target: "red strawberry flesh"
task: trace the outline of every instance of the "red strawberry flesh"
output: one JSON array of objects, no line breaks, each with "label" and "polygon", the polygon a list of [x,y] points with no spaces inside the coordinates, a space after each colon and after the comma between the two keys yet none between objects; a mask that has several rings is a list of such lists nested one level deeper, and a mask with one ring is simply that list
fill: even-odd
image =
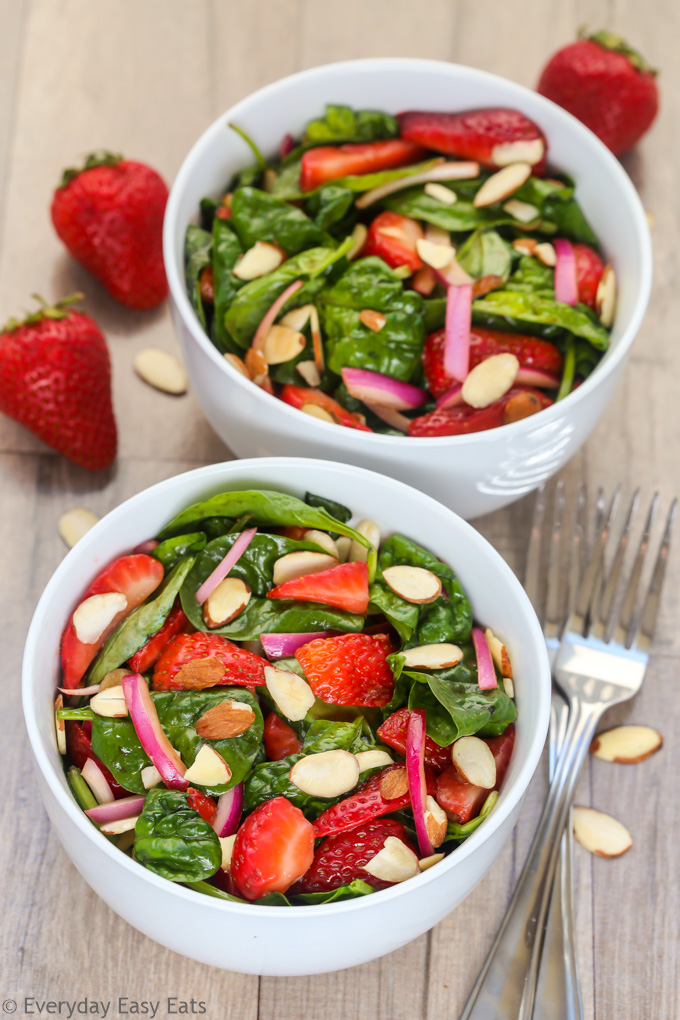
[{"label": "red strawberry flesh", "polygon": [[152,685],[154,690],[191,689],[191,684],[184,681],[178,675],[182,667],[196,660],[207,659],[217,659],[224,667],[224,672],[216,684],[221,685],[254,686],[264,684],[264,667],[269,663],[259,656],[216,634],[208,634],[201,632],[195,632],[191,634],[180,634],[170,642],[155,665]]},{"label": "red strawberry flesh", "polygon": [[232,853],[231,873],[241,893],[252,901],[272,892],[285,893],[293,883],[302,877],[312,864],[314,857],[314,828],[298,808],[293,805],[284,797],[276,797],[261,804],[249,815],[238,830]]},{"label": "red strawberry flesh", "polygon": [[268,592],[266,597],[274,599],[287,599],[307,602],[310,601],[332,606],[357,614],[365,614],[368,607],[368,571],[366,563],[359,561],[338,565],[314,574],[305,575],[284,582]]},{"label": "red strawberry flesh", "polygon": [[389,637],[383,633],[373,634],[348,634],[327,638],[319,638],[297,649],[295,656],[303,669],[315,696],[330,704],[361,706],[382,706],[388,704],[393,695],[394,679],[387,658],[392,649]]},{"label": "red strawberry flesh", "polygon": [[505,108],[490,108],[451,113],[420,111],[407,111],[398,116],[401,137],[431,150],[462,159],[471,159],[491,168],[503,165],[504,161],[498,161],[497,147],[517,142],[539,142],[534,148],[536,156],[533,173],[541,173],[545,165],[546,141],[540,128],[532,121],[518,110]]},{"label": "red strawberry flesh", "polygon": [[329,836],[316,850],[311,866],[291,891],[293,894],[329,891],[356,880],[362,880],[377,889],[388,888],[392,883],[373,877],[364,867],[379,853],[388,837],[395,837],[415,852],[409,840],[407,831],[401,823],[391,819],[378,819],[367,821],[348,831]]},{"label": "red strawberry flesh", "polygon": [[306,192],[314,189],[332,180],[347,176],[361,175],[391,169],[418,162],[425,154],[421,147],[400,138],[369,143],[351,144],[336,146],[324,146],[311,149],[303,154],[301,162],[300,184],[302,191]]}]

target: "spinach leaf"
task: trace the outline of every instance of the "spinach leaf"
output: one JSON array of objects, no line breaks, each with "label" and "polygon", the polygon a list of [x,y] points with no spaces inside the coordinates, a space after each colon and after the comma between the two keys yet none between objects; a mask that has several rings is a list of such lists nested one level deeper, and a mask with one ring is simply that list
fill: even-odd
[{"label": "spinach leaf", "polygon": [[205,197],[200,200],[200,225],[203,230],[210,232],[213,228],[213,224],[216,212],[220,204],[218,200],[211,197]]},{"label": "spinach leaf", "polygon": [[386,585],[377,581],[369,587],[369,612],[379,611],[386,617],[396,630],[403,642],[409,642],[418,625],[420,607],[401,598]]},{"label": "spinach leaf", "polygon": [[572,307],[563,303],[533,294],[499,288],[472,302],[472,322],[479,325],[488,325],[491,320],[497,328],[507,329],[508,325],[495,325],[500,322],[505,323],[521,324],[523,330],[528,323],[551,327],[559,327],[587,340],[595,347],[605,351],[609,345],[609,335],[606,329],[599,324],[591,310],[582,304]]},{"label": "spinach leaf", "polygon": [[447,297],[436,297],[423,300],[424,316],[426,335],[443,328],[445,323]]},{"label": "spinach leaf", "polygon": [[470,275],[476,278],[491,275],[507,280],[510,274],[514,255],[512,246],[506,241],[495,230],[477,230],[459,248],[456,256],[459,263]]},{"label": "spinach leaf", "polygon": [[424,186],[409,188],[393,194],[384,199],[381,204],[388,209],[405,216],[425,221],[449,231],[458,233],[474,230],[480,227],[494,227],[512,224],[513,218],[499,207],[488,207],[477,209],[471,200],[462,197],[462,185],[466,182],[457,182],[453,185],[446,182],[441,183],[457,194],[458,200],[453,204],[447,205],[425,193]]},{"label": "spinach leaf", "polygon": [[160,591],[152,601],[145,602],[126,617],[108,639],[97,656],[89,674],[89,683],[98,684],[108,672],[119,667],[144,645],[148,639],[160,630],[170,612],[184,580],[193,564],[194,558],[189,556],[181,560],[165,578]]},{"label": "spinach leaf", "polygon": [[539,231],[545,231],[551,225],[550,233],[558,233],[575,241],[598,247],[598,241],[574,196],[574,186],[531,176],[514,194],[513,198],[526,202],[539,208],[543,223],[538,227]]},{"label": "spinach leaf", "polygon": [[404,670],[411,679],[417,681],[411,689],[408,703],[410,708],[424,708],[427,716],[427,734],[442,746],[448,746],[460,736],[474,734],[488,736],[502,733],[516,717],[515,703],[499,688],[489,691],[481,691],[476,684],[458,682],[445,676],[455,672],[459,667],[430,674]]},{"label": "spinach leaf", "polygon": [[519,261],[515,270],[505,285],[504,290],[511,290],[535,295],[554,300],[554,270],[550,267],[543,265],[537,257],[522,256]]},{"label": "spinach leaf", "polygon": [[348,523],[352,516],[352,511],[342,504],[336,501],[310,492],[306,492],[304,502],[311,507],[322,508],[335,518],[343,523]]},{"label": "spinach leaf", "polygon": [[212,253],[214,300],[213,341],[222,353],[228,351],[236,353],[235,345],[225,325],[225,315],[238,291],[244,286],[244,282],[234,275],[233,270],[242,251],[242,246],[229,221],[215,216],[213,224],[213,246]]},{"label": "spinach leaf", "polygon": [[[231,623],[211,631],[235,641],[257,641],[262,633],[302,633],[329,630],[343,632],[360,632],[365,624],[363,616],[317,603],[307,603],[251,597],[245,610]],[[193,624],[203,630],[207,630],[201,614],[196,611],[195,592],[188,592],[184,588],[180,594],[184,611]]]},{"label": "spinach leaf", "polygon": [[171,881],[199,881],[212,875],[219,869],[221,862],[221,849],[218,837],[212,827],[189,805],[186,795],[181,791],[155,788],[147,794],[142,813],[136,824],[134,850],[135,858],[151,871]]},{"label": "spinach leaf", "polygon": [[318,227],[325,231],[342,222],[345,224],[345,233],[349,233],[349,222],[346,218],[353,204],[354,194],[350,189],[339,187],[333,184],[323,186],[309,198],[306,204],[306,211]]},{"label": "spinach leaf", "polygon": [[354,898],[375,892],[374,887],[361,880],[355,880],[350,883],[342,885],[329,892],[321,892],[292,895],[290,902],[313,905],[324,904]]},{"label": "spinach leaf", "polygon": [[160,561],[167,573],[184,557],[191,553],[201,551],[205,546],[207,541],[205,532],[199,531],[179,535],[161,542],[150,554]]},{"label": "spinach leaf", "polygon": [[446,840],[455,840],[459,842],[468,837],[481,823],[488,816],[498,800],[499,795],[498,791],[492,791],[485,800],[479,815],[463,824],[449,821],[447,828]]},{"label": "spinach leaf", "polygon": [[233,902],[244,903],[250,902],[243,898],[232,895],[214,885],[205,881],[186,881],[183,884],[192,889],[203,894]]},{"label": "spinach leaf", "polygon": [[202,326],[206,329],[206,320],[205,311],[200,294],[199,279],[202,270],[211,264],[212,234],[191,223],[186,230],[184,255],[185,263],[185,276],[188,295],[192,306]]},{"label": "spinach leaf", "polygon": [[304,738],[302,750],[303,755],[313,754],[335,749],[343,749],[355,753],[377,746],[376,738],[364,716],[360,715],[353,720],[343,721],[324,719],[318,719],[312,722]]},{"label": "spinach leaf", "polygon": [[313,120],[308,123],[303,137],[303,143],[312,142],[316,144],[381,140],[399,136],[399,130],[396,118],[386,113],[369,110],[355,111],[348,106],[336,104],[326,104],[324,117]]},{"label": "spinach leaf", "polygon": [[141,770],[150,765],[151,761],[143,749],[130,718],[108,718],[96,715],[92,720],[92,748],[94,753],[109,770],[120,785],[131,793],[142,794],[147,793],[141,778]]},{"label": "spinach leaf", "polygon": [[[269,186],[269,193],[276,197],[286,201],[297,200],[303,197],[300,187],[301,162],[299,156],[291,154],[292,158],[281,164],[277,170]],[[299,148],[296,152],[302,152]]]},{"label": "spinach leaf", "polygon": [[290,256],[303,250],[317,246],[329,247],[331,240],[325,230],[312,221],[302,210],[276,196],[254,188],[242,187],[233,192],[230,223],[246,250],[259,240],[278,245]]}]

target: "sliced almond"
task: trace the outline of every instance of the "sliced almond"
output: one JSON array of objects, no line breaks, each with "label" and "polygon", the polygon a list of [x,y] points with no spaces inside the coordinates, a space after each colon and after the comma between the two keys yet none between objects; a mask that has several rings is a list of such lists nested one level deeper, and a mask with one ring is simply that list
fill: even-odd
[{"label": "sliced almond", "polygon": [[395,767],[382,776],[379,786],[380,793],[384,800],[391,801],[403,797],[409,790],[407,773],[405,767]]},{"label": "sliced almond", "polygon": [[247,731],[255,721],[255,714],[249,704],[236,700],[228,699],[216,705],[203,714],[195,723],[196,733],[201,737],[208,740],[218,740],[236,737]]},{"label": "sliced almond", "polygon": [[423,266],[414,273],[411,282],[413,289],[424,296],[429,296],[435,288],[437,281],[436,276],[433,270],[430,266]]},{"label": "sliced almond", "polygon": [[225,666],[217,657],[211,656],[192,660],[182,665],[174,678],[174,684],[182,689],[190,689],[197,690],[202,689],[220,684],[226,670]]},{"label": "sliced almond", "polygon": [[304,413],[324,421],[336,424],[336,420],[330,412],[317,404],[311,403],[306,403],[301,406],[300,410]]},{"label": "sliced almond", "polygon": [[370,769],[387,766],[393,764],[393,760],[387,752],[380,749],[372,749],[365,751],[359,752],[355,754],[360,768],[361,773]]},{"label": "sliced almond", "polygon": [[556,264],[557,258],[554,246],[549,242],[543,242],[535,246],[533,253],[541,262],[543,264],[549,267],[554,267]]},{"label": "sliced almond", "polygon": [[208,744],[203,744],[200,748],[193,763],[186,771],[184,777],[187,782],[201,786],[212,787],[228,783],[232,774],[230,767],[222,756]]},{"label": "sliced almond", "polygon": [[368,232],[365,224],[356,224],[351,234],[352,244],[346,255],[347,261],[353,261],[361,253],[367,238]]},{"label": "sliced almond", "polygon": [[535,206],[517,199],[509,199],[503,206],[504,211],[523,224],[527,224],[537,219],[540,215],[540,210]]},{"label": "sliced almond", "polygon": [[445,229],[434,224],[428,223],[425,226],[425,239],[433,244],[451,248],[455,254],[455,246],[452,244],[450,232]]},{"label": "sliced almond", "polygon": [[501,167],[517,163],[526,163],[532,166],[540,162],[545,152],[545,144],[541,138],[527,140],[519,140],[497,144],[492,148],[491,159],[495,165]]},{"label": "sliced almond", "polygon": [[296,369],[310,388],[317,388],[321,381],[321,376],[317,367],[313,360],[306,360],[296,364]]},{"label": "sliced almond", "polygon": [[455,741],[452,747],[452,760],[458,771],[464,780],[473,785],[489,790],[493,789],[496,783],[496,763],[492,752],[487,744],[481,739],[475,736],[464,736]]},{"label": "sliced almond", "polygon": [[515,695],[514,680],[510,677],[503,677],[503,685],[506,693],[509,698],[514,699]]},{"label": "sliced almond", "polygon": [[81,507],[77,507],[67,511],[60,516],[57,524],[59,535],[70,549],[100,520],[91,510]]},{"label": "sliced almond", "polygon": [[84,600],[75,610],[72,620],[76,636],[84,644],[96,644],[110,625],[118,615],[127,609],[127,600],[125,595],[119,592],[110,592],[93,595]]},{"label": "sliced almond", "polygon": [[359,778],[359,764],[355,756],[346,750],[336,749],[305,756],[298,760],[290,770],[289,777],[292,784],[308,795],[327,798],[333,798],[347,792],[355,787]]},{"label": "sliced almond", "polygon": [[142,768],[140,775],[145,789],[148,790],[156,786],[160,783],[162,778],[160,773],[156,767],[152,765]]},{"label": "sliced almond", "polygon": [[[379,526],[376,522],[370,519],[364,519],[356,526],[355,530],[370,542],[373,548],[378,549],[380,542],[381,534]],[[351,540],[348,560],[352,562],[362,561],[366,563],[368,556],[369,549],[355,539]]]},{"label": "sliced almond", "polygon": [[457,200],[457,196],[454,191],[437,182],[427,182],[424,187],[424,193],[434,200],[446,205],[453,205]]},{"label": "sliced almond", "polygon": [[473,200],[473,205],[477,208],[483,208],[510,197],[513,193],[525,183],[531,175],[531,166],[527,161],[521,162],[513,161],[490,177],[481,185]]},{"label": "sliced almond", "polygon": [[304,718],[315,702],[315,697],[307,681],[295,673],[272,666],[264,666],[265,683],[268,691],[279,711],[290,721],[300,721]]},{"label": "sliced almond", "polygon": [[600,318],[602,325],[609,329],[613,323],[616,304],[617,291],[615,274],[612,266],[608,264],[605,267],[597,288],[595,300],[595,309]]},{"label": "sliced almond", "polygon": [[234,275],[239,279],[248,281],[256,279],[269,273],[281,265],[285,257],[283,251],[276,246],[263,241],[258,241],[239,260],[233,270]]},{"label": "sliced almond", "polygon": [[346,562],[349,556],[353,540],[348,536],[341,536],[336,540],[336,544],[338,551],[338,557],[340,562]]},{"label": "sliced almond", "polygon": [[526,392],[519,392],[510,397],[505,404],[503,408],[503,424],[509,424],[523,419],[544,410],[539,398],[534,393]]},{"label": "sliced almond", "polygon": [[325,550],[330,555],[339,561],[338,549],[336,543],[327,532],[315,529],[309,529],[304,532],[304,541],[315,543]]},{"label": "sliced almond", "polygon": [[133,361],[133,367],[140,378],[149,385],[168,394],[180,395],[186,392],[188,388],[188,379],[184,368],[175,356],[159,348],[147,348],[137,353]]},{"label": "sliced almond", "polygon": [[406,231],[399,226],[389,226],[380,228],[380,234],[386,236],[394,238],[398,240],[406,240],[407,236]]},{"label": "sliced almond", "polygon": [[55,712],[55,723],[57,747],[60,755],[64,755],[67,753],[66,738],[65,723],[63,719],[58,718],[56,713],[63,708],[63,696],[59,693],[54,702]]},{"label": "sliced almond", "polygon": [[383,578],[385,582],[393,592],[405,600],[415,604],[427,604],[436,600],[442,592],[442,582],[433,572],[424,568],[405,565],[399,565],[386,568],[383,572]]},{"label": "sliced almond", "polygon": [[125,698],[122,686],[115,686],[99,692],[90,699],[89,706],[95,714],[105,717],[124,717],[128,715],[128,707]]},{"label": "sliced almond", "polygon": [[472,286],[472,294],[473,300],[482,296],[502,286],[504,282],[503,277],[492,274],[488,274],[474,280]]},{"label": "sliced almond", "polygon": [[120,686],[122,682],[123,677],[133,672],[130,668],[125,668],[121,667],[110,671],[103,677],[99,685],[99,690],[100,692],[112,687]]},{"label": "sliced almond", "polygon": [[594,738],[590,746],[590,750],[595,757],[607,762],[627,764],[635,764],[643,761],[660,749],[663,745],[663,739],[660,733],[651,727],[634,725],[623,725],[599,734]]},{"label": "sliced almond", "polygon": [[436,243],[426,239],[418,239],[416,242],[417,253],[423,262],[435,269],[442,269],[451,263],[454,253],[452,247]]},{"label": "sliced almond", "polygon": [[303,334],[283,325],[277,324],[271,326],[265,338],[263,350],[264,357],[268,365],[282,364],[296,357],[303,351],[306,344],[306,340]]},{"label": "sliced almond", "polygon": [[405,658],[404,667],[414,669],[424,668],[431,669],[441,669],[455,666],[463,657],[463,651],[455,644],[443,642],[443,643],[421,645],[406,650],[401,653]]},{"label": "sliced almond", "polygon": [[318,553],[307,549],[307,551],[298,551],[286,554],[275,561],[273,569],[273,582],[276,587],[288,581],[303,576],[320,572],[338,565],[338,560],[327,553]]},{"label": "sliced almond", "polygon": [[220,868],[225,871],[230,870],[234,844],[236,839],[236,833],[233,834],[225,837],[218,837],[219,839],[222,855]]},{"label": "sliced almond", "polygon": [[245,358],[245,366],[251,380],[260,386],[268,374],[268,366],[264,354],[261,350],[257,350],[251,347],[246,351]]},{"label": "sliced almond", "polygon": [[490,627],[486,627],[485,634],[494,663],[501,673],[504,678],[513,678],[512,668],[507,648]]},{"label": "sliced almond", "polygon": [[608,858],[618,857],[625,853],[633,844],[632,837],[624,825],[609,815],[591,808],[574,806],[572,813],[574,835],[580,844],[587,850],[597,856]]},{"label": "sliced almond", "polygon": [[427,833],[431,843],[436,848],[440,846],[444,841],[446,837],[448,824],[448,819],[446,813],[433,797],[428,795],[426,800],[425,821]]},{"label": "sliced almond", "polygon": [[250,379],[250,375],[242,359],[236,355],[230,352],[226,352],[224,355],[224,359],[239,373],[249,379]]},{"label": "sliced almond", "polygon": [[386,324],[386,317],[382,314],[372,309],[366,309],[360,310],[359,317],[359,321],[369,329],[375,332],[380,332]]},{"label": "sliced almond", "polygon": [[462,396],[465,403],[475,408],[484,408],[498,400],[512,387],[519,371],[519,362],[516,356],[510,353],[501,353],[490,356],[476,365],[468,374],[463,383],[462,390]]},{"label": "sliced almond", "polygon": [[420,859],[419,866],[420,871],[423,872],[438,863],[445,858],[445,854],[440,852],[431,855],[425,858]]},{"label": "sliced almond", "polygon": [[140,816],[136,815],[121,819],[114,820],[100,825],[100,831],[107,835],[116,835],[130,831],[135,829],[137,821]]},{"label": "sliced almond", "polygon": [[398,883],[416,876],[420,871],[417,855],[401,840],[394,836],[388,836],[384,843],[382,848],[367,864],[363,865],[363,869],[375,878],[385,882]]},{"label": "sliced almond", "polygon": [[532,238],[518,238],[512,241],[513,247],[523,255],[530,256],[534,255],[538,242]]},{"label": "sliced almond", "polygon": [[310,303],[293,309],[287,313],[279,320],[279,324],[287,327],[297,332],[302,332],[315,309],[314,305]]},{"label": "sliced almond", "polygon": [[240,615],[249,603],[251,596],[251,590],[247,583],[239,578],[228,576],[221,581],[203,605],[202,615],[207,627],[211,629],[225,625]]}]

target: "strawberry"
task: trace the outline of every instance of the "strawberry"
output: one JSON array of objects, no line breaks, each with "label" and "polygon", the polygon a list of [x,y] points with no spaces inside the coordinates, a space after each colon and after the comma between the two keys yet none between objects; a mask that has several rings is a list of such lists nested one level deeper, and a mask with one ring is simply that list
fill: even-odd
[{"label": "strawberry", "polygon": [[291,891],[296,894],[330,891],[356,880],[362,880],[377,889],[382,889],[394,884],[377,878],[364,870],[364,866],[382,849],[388,836],[396,837],[416,853],[409,840],[407,831],[402,824],[392,819],[378,819],[365,822],[353,829],[329,836],[316,850],[311,866]]},{"label": "strawberry", "polygon": [[588,245],[580,243],[571,243],[576,263],[576,271],[579,300],[595,309],[595,300],[598,286],[604,270],[604,264],[598,253]]},{"label": "strawberry", "polygon": [[[444,809],[451,820],[464,824],[479,813],[490,791],[473,785],[463,779],[453,764],[443,773],[437,777],[435,798]],[[508,768],[514,746],[515,734],[515,726],[511,724],[502,735],[484,740],[492,751],[496,764],[496,783],[494,789],[500,789]]]},{"label": "strawberry", "polygon": [[[403,756],[406,754],[407,731],[410,714],[410,709],[403,707],[388,717],[377,730],[377,734],[383,742]],[[428,736],[425,741],[425,762],[429,765],[439,774],[451,765],[451,747],[443,747]]]},{"label": "strawberry", "polygon": [[[227,685],[254,686],[264,684],[264,667],[269,664],[258,655],[240,647],[221,636],[198,631],[190,634],[182,633],[172,639],[155,664],[152,686],[154,690],[197,689],[208,686]],[[200,680],[195,682],[189,679],[176,678],[182,667],[194,661],[205,659],[218,660],[225,668],[221,676],[213,682],[205,683]]]},{"label": "strawberry", "polygon": [[146,642],[144,646],[132,655],[128,660],[128,664],[135,673],[145,673],[153,666],[172,639],[180,633],[189,631],[193,629],[177,600],[161,629]]},{"label": "strawberry", "polygon": [[502,398],[486,407],[479,410],[463,403],[448,409],[436,410],[413,419],[409,431],[409,435],[419,437],[465,435],[498,427],[531,415],[553,404],[553,400],[540,390],[529,386],[513,386]]},{"label": "strawberry", "polygon": [[317,602],[346,610],[352,613],[365,614],[368,607],[368,571],[366,563],[362,560],[338,565],[314,574],[305,575],[289,580],[267,592],[267,598]]},{"label": "strawberry", "polygon": [[373,173],[399,167],[420,161],[424,154],[423,148],[402,139],[335,146],[324,146],[311,149],[304,153],[301,160],[300,187],[305,192],[312,190],[330,181],[347,176]]},{"label": "strawberry", "polygon": [[302,747],[302,743],[290,725],[274,712],[271,712],[264,721],[263,740],[267,758],[272,761],[278,761],[292,754],[298,753]]},{"label": "strawberry", "polygon": [[125,790],[115,779],[108,769],[92,751],[91,742],[91,722],[89,733],[85,731],[84,725],[68,719],[65,723],[67,754],[69,762],[81,770],[88,758],[92,759],[102,772],[108,783],[116,799],[128,795],[129,791]]},{"label": "strawberry", "polygon": [[659,100],[655,74],[639,53],[633,49],[620,37],[606,31],[600,31],[589,36],[584,36],[557,51],[543,68],[537,88],[539,92],[567,110],[594,132],[615,155],[620,155],[632,148],[649,128],[657,115]]},{"label": "strawberry", "polygon": [[392,268],[405,265],[415,272],[424,266],[417,252],[416,245],[418,240],[424,238],[423,229],[417,221],[394,212],[384,211],[373,220],[370,226],[362,255],[368,256],[378,256]]},{"label": "strawberry", "polygon": [[51,209],[52,220],[57,234],[73,257],[99,281],[117,301],[133,309],[150,309],[161,303],[168,292],[162,254],[162,225],[168,194],[167,186],[157,172],[144,164],[105,152],[89,155],[82,170],[67,170],[54,194]]},{"label": "strawberry", "polygon": [[381,633],[373,635],[352,633],[328,638],[318,638],[297,649],[295,656],[303,669],[315,696],[330,704],[361,706],[385,706],[393,697],[394,679],[387,658],[392,649],[389,637]]},{"label": "strawberry", "polygon": [[541,173],[545,166],[547,142],[542,130],[519,110],[505,108],[488,108],[452,113],[413,111],[404,112],[397,116],[402,138],[446,155],[476,161],[487,167],[493,168],[519,161],[532,163],[534,174]]},{"label": "strawberry", "polygon": [[134,610],[156,589],[163,579],[164,571],[159,561],[145,554],[132,554],[113,561],[95,579],[83,596],[81,603],[94,595],[117,592],[125,594],[127,606],[115,616],[96,642],[87,644],[79,639],[74,628],[72,614],[62,636],[61,645],[61,660],[63,675],[63,686],[70,688],[77,687],[98,651],[121,620]]},{"label": "strawberry", "polygon": [[116,457],[117,436],[111,398],[111,364],[106,342],[96,323],[88,316],[70,306],[81,296],[74,295],[51,306],[39,299],[41,308],[20,322],[12,318],[3,328],[0,338],[0,411],[27,427],[42,440],[78,465],[91,470],[108,468]]},{"label": "strawberry", "polygon": [[314,856],[314,829],[300,810],[284,797],[280,796],[260,804],[246,819],[238,830],[232,853],[231,873],[241,893],[250,900],[256,900],[271,892],[285,893],[311,866]]},{"label": "strawberry", "polygon": [[202,819],[212,824],[216,814],[217,806],[213,798],[199,790],[189,786],[186,791],[188,803],[194,810],[198,812]]},{"label": "strawberry", "polygon": [[310,405],[324,410],[334,422],[341,425],[363,431],[372,432],[367,426],[335,400],[320,390],[289,384],[285,384],[280,393],[280,399],[298,409],[302,409]]},{"label": "strawberry", "polygon": [[[374,818],[400,810],[410,804],[410,797],[404,764],[397,763],[386,767],[370,776],[346,798],[323,811],[314,822],[314,829],[317,838],[353,828]],[[401,773],[403,793],[387,799],[381,791],[385,777],[394,772]],[[434,793],[435,789],[433,772],[426,766],[426,776],[429,793]]]}]

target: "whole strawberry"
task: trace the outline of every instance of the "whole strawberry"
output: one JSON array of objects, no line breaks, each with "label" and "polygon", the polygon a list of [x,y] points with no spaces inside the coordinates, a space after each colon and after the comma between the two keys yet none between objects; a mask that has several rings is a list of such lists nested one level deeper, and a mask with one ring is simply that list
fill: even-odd
[{"label": "whole strawberry", "polygon": [[106,342],[96,323],[88,316],[71,307],[77,295],[50,306],[41,301],[40,310],[21,321],[9,320],[0,335],[0,411],[27,427],[46,443],[80,466],[93,470],[107,468],[116,456],[117,436],[111,400],[111,365]]},{"label": "whole strawberry", "polygon": [[540,93],[572,113],[596,134],[615,155],[620,155],[634,146],[648,129],[656,117],[659,100],[655,71],[649,67],[642,57],[621,38],[606,31],[600,31],[564,47],[553,56],[543,70],[537,88]]},{"label": "whole strawberry", "polygon": [[154,170],[142,163],[125,160],[120,156],[105,152],[89,155],[82,170],[66,170],[52,200],[51,215],[57,234],[74,258],[99,280],[116,300],[133,309],[150,309],[162,302],[168,291],[162,255],[162,226],[168,191],[166,184]]}]

